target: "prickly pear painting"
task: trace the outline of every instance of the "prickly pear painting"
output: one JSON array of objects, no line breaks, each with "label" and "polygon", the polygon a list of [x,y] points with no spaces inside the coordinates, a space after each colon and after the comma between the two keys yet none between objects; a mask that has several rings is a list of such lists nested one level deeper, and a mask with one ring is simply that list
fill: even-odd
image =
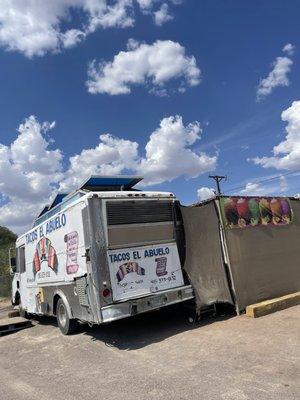
[{"label": "prickly pear painting", "polygon": [[50,239],[43,237],[44,238],[40,239],[36,246],[36,249],[34,254],[33,263],[33,271],[35,276],[41,269],[41,266],[44,261],[47,262],[48,267],[52,269],[56,274],[58,265],[57,255],[55,250],[51,243]]},{"label": "prickly pear painting", "polygon": [[232,196],[230,197],[224,197],[220,199],[220,201],[222,216],[225,228],[243,228],[261,226],[277,226],[290,224],[293,219],[293,213],[288,199],[279,197],[244,197]]}]

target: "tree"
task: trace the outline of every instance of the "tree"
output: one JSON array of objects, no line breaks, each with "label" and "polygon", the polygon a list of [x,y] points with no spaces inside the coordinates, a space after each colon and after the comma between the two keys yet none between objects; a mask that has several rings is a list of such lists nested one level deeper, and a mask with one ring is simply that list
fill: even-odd
[{"label": "tree", "polygon": [[0,226],[0,275],[1,275],[9,273],[9,248],[14,246],[17,238],[17,235],[12,232],[8,228]]}]

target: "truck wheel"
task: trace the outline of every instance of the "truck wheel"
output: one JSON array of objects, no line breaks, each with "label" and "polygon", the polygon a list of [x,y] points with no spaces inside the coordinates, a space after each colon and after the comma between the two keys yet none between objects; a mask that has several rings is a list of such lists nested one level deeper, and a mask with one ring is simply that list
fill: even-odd
[{"label": "truck wheel", "polygon": [[11,302],[12,306],[15,306],[20,305],[20,296],[19,291],[17,291],[14,297],[14,301],[13,302],[13,298],[12,296]]},{"label": "truck wheel", "polygon": [[74,319],[70,319],[68,313],[67,309],[62,299],[59,299],[58,301],[56,310],[57,322],[62,334],[67,335],[72,333],[75,332],[78,327],[78,321]]}]

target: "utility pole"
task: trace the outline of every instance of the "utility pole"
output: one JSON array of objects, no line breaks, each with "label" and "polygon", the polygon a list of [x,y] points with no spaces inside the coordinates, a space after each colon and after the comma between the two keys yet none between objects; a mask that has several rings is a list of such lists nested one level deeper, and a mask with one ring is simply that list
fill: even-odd
[{"label": "utility pole", "polygon": [[217,189],[217,195],[221,195],[220,182],[223,180],[227,181],[227,176],[223,176],[215,175],[214,176],[210,175],[209,178],[214,179],[216,183]]}]

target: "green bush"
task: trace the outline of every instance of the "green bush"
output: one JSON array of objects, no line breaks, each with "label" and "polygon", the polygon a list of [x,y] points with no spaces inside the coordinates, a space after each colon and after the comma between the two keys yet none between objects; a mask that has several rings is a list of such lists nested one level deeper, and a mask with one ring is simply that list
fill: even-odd
[{"label": "green bush", "polygon": [[15,242],[17,238],[17,236],[7,228],[0,226],[0,298],[10,297],[11,293],[11,287],[12,277],[8,274],[10,273],[9,266],[9,249],[15,246]]},{"label": "green bush", "polygon": [[2,298],[6,298],[11,297],[11,292],[12,276],[8,275],[3,275],[1,276],[0,277],[0,299]]}]

